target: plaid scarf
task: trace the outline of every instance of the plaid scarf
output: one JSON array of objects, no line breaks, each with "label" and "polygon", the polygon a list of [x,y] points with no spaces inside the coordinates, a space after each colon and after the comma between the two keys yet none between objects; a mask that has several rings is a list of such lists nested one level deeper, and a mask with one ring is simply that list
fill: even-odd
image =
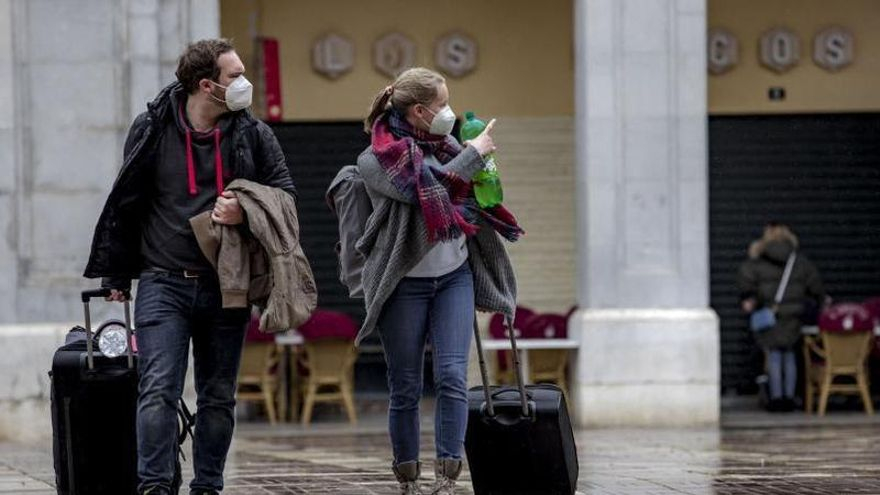
[{"label": "plaid scarf", "polygon": [[462,151],[462,147],[453,137],[433,135],[413,127],[396,110],[391,110],[374,123],[372,131],[372,145],[373,151],[391,182],[402,194],[420,206],[425,219],[429,241],[449,241],[462,235],[473,236],[478,230],[477,222],[480,217],[486,220],[490,226],[509,241],[514,242],[524,233],[511,213],[501,205],[486,209],[480,208],[473,194],[473,186],[469,178],[464,178],[444,168],[430,165],[425,162],[426,153],[434,155],[442,164],[446,164]]}]

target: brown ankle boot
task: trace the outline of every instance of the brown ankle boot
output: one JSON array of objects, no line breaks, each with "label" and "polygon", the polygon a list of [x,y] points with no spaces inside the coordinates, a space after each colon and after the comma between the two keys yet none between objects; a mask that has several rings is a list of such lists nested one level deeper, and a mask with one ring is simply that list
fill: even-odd
[{"label": "brown ankle boot", "polygon": [[434,487],[431,493],[433,495],[453,495],[455,492],[455,484],[462,470],[462,461],[453,459],[442,459],[435,462],[435,471],[436,479]]},{"label": "brown ankle boot", "polygon": [[417,461],[411,461],[395,465],[392,468],[395,475],[400,485],[399,495],[422,495],[418,482],[420,475],[421,464]]}]

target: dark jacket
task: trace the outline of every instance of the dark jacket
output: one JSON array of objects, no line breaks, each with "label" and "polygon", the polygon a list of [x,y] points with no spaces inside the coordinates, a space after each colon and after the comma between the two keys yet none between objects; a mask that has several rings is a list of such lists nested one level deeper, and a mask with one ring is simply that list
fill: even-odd
[{"label": "dark jacket", "polygon": [[[141,246],[142,226],[151,184],[151,172],[155,165],[161,137],[176,114],[169,95],[183,92],[182,86],[176,82],[163,89],[131,125],[124,147],[123,164],[110,192],[96,226],[90,256],[83,275],[89,278],[104,277],[104,287],[128,288],[131,279],[137,278],[142,268]],[[284,154],[271,129],[264,123],[242,110],[231,114],[232,155],[228,163],[232,178],[242,178],[268,186],[282,189],[295,197],[296,192],[289,172]]]},{"label": "dark jacket", "polygon": [[[819,273],[814,264],[799,251],[792,269],[790,280],[776,314],[776,326],[766,331],[754,334],[758,343],[763,349],[782,348],[790,348],[798,342],[801,334],[802,318],[808,299],[814,299],[818,305],[824,299],[825,293]],[[794,249],[791,243],[784,241],[773,241],[758,245],[754,253],[756,257],[748,260],[741,265],[738,276],[738,284],[742,301],[753,297],[757,302],[757,307],[772,307],[789,256]]]}]

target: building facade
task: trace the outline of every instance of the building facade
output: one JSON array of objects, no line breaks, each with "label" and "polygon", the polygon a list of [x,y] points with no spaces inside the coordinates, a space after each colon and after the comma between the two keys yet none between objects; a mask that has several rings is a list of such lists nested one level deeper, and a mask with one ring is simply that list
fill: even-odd
[{"label": "building facade", "polygon": [[[870,144],[879,133],[880,92],[874,91],[880,58],[871,48],[880,30],[880,7],[871,0],[854,0],[830,7],[820,0],[549,0],[482,0],[469,3],[377,0],[296,0],[0,0],[0,95],[0,341],[22,349],[21,356],[0,363],[0,436],[45,406],[48,387],[44,369],[64,331],[81,317],[78,292],[93,283],[81,278],[97,215],[121,162],[121,149],[129,123],[162,86],[172,80],[177,55],[189,40],[217,36],[232,37],[259,91],[256,111],[271,121],[286,150],[298,188],[306,251],[316,268],[322,305],[358,313],[334,281],[333,220],[323,205],[324,188],[340,166],[351,163],[367,140],[359,129],[373,96],[403,67],[422,64],[447,74],[453,110],[498,119],[495,136],[506,199],[528,234],[510,249],[520,284],[520,303],[541,312],[564,313],[576,305],[568,335],[580,342],[571,370],[572,404],[580,425],[712,424],[718,421],[722,390],[747,392],[760,366],[737,306],[732,277],[749,241],[770,217],[795,223],[833,291],[854,300],[880,291],[872,261],[880,252],[876,228],[877,154]],[[382,363],[374,345],[364,352],[363,362]],[[811,217],[811,203],[830,213]],[[119,308],[100,308],[98,319]]]}]

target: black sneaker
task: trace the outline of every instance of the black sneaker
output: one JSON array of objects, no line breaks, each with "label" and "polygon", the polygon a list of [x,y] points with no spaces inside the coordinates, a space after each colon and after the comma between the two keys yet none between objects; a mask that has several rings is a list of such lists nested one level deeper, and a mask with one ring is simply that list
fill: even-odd
[{"label": "black sneaker", "polygon": [[189,495],[220,495],[220,493],[216,491],[212,490],[192,490]]}]

